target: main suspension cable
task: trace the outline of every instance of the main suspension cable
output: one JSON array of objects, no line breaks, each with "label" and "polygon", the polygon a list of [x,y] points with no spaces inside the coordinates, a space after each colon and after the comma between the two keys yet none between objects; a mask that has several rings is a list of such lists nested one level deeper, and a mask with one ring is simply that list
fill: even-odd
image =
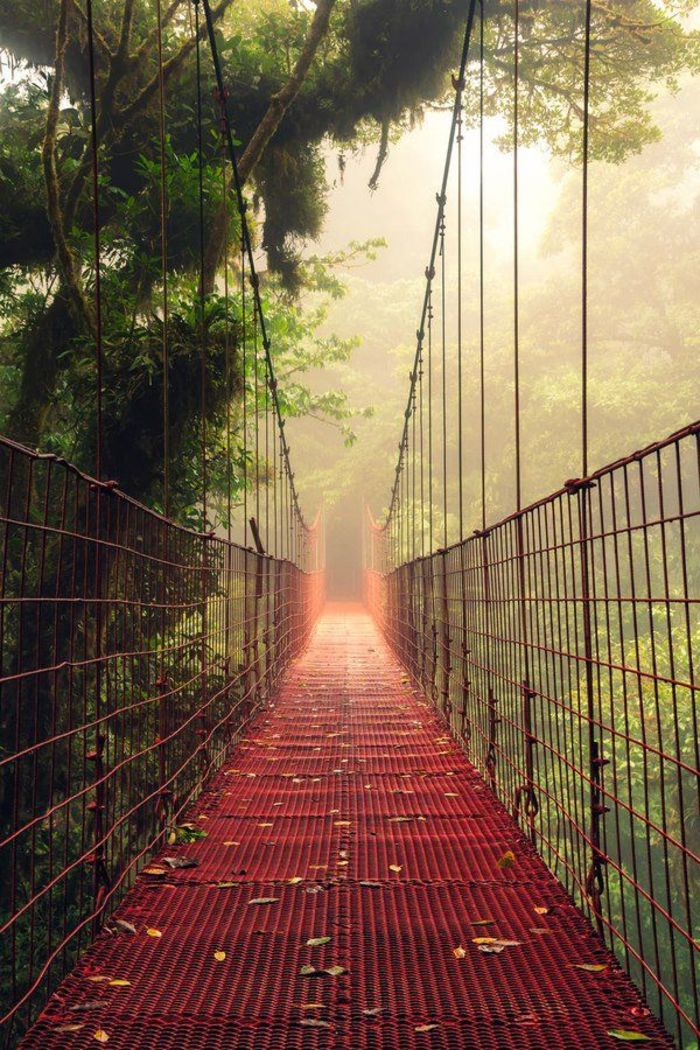
[{"label": "main suspension cable", "polygon": [[276,378],[271,353],[271,343],[267,330],[260,292],[259,277],[256,270],[251,233],[246,217],[246,202],[243,195],[243,187],[234,143],[228,98],[225,91],[221,64],[209,0],[201,0],[204,13],[218,92],[223,101],[222,116],[226,141],[233,174],[233,184],[240,216],[243,248],[248,267],[253,295],[253,308],[259,330],[259,337],[262,343],[271,400],[280,436],[280,447],[282,463],[289,490],[289,509],[295,525],[299,525],[304,532],[309,529],[302,513],[291,467],[289,448],[285,433],[285,422],[282,414]]},{"label": "main suspension cable", "polygon": [[[459,93],[456,92],[440,191],[437,196],[438,206],[429,260],[429,264],[426,268],[426,283],[417,335],[417,342],[407,407],[411,405],[415,385],[418,373],[418,363],[429,317],[432,281],[434,276],[441,226],[443,218],[452,153],[456,134],[459,105]],[[399,444],[399,456],[390,498],[387,516],[381,529],[387,529],[397,509],[400,476],[409,421],[409,414],[405,412],[402,439]],[[463,83],[468,56],[477,0],[470,0],[459,67],[458,82]],[[428,425],[429,443],[432,428],[430,419]],[[430,547],[432,550],[432,521],[431,523]],[[432,519],[432,499],[430,499],[430,513]],[[431,465],[430,449],[428,458]],[[203,0],[206,6],[209,0]]]}]

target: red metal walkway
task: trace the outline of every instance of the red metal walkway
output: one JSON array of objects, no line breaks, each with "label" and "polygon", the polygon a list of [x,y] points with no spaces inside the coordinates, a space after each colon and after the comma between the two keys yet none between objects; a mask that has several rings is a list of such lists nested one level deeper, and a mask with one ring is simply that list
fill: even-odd
[{"label": "red metal walkway", "polygon": [[611,1029],[635,1029],[648,1035],[647,1048],[670,1045],[625,977],[466,760],[426,702],[415,693],[367,614],[358,607],[328,606],[306,655],[294,666],[274,705],[261,715],[189,817],[206,837],[167,848],[164,855],[191,858],[198,866],[171,870],[156,860],[149,867],[168,874],[142,875],[116,915],[126,926],[100,935],[75,972],[58,989],[24,1047],[91,1047],[101,1040],[114,1048],[271,1050],[275,1048],[528,1048],[615,1047]]}]

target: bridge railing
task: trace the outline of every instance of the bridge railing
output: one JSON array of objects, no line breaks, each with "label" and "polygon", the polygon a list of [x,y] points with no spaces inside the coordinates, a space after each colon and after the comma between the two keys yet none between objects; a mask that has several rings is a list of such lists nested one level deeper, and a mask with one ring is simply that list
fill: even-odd
[{"label": "bridge railing", "polygon": [[307,529],[299,565],[174,525],[104,483],[98,483],[54,457],[39,455],[0,439],[0,842],[1,1015],[19,1031],[70,966],[157,846],[193,833],[180,825],[183,811],[269,694],[287,665],[304,645],[324,597],[320,537]]},{"label": "bridge railing", "polygon": [[441,713],[495,794],[511,809],[555,875],[592,920],[682,1046],[695,1045],[698,1029],[697,933],[700,916],[699,867],[697,666],[700,656],[700,490],[698,468],[700,425],[696,424],[550,496],[461,543],[392,569],[391,534],[370,521],[366,539],[365,598],[396,653]]}]

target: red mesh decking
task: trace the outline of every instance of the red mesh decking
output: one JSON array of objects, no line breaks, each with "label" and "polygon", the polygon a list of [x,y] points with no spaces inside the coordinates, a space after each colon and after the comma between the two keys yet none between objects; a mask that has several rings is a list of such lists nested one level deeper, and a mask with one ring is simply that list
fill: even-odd
[{"label": "red mesh decking", "polygon": [[[58,991],[22,1045],[26,1047],[93,1047],[97,1030],[105,1031],[113,1048],[277,1050],[284,1048],[526,1048],[615,1047],[609,1029],[636,1029],[648,1035],[651,1048],[671,1045],[625,976],[451,740],[424,701],[416,697],[367,615],[354,608],[330,607],[307,653],[294,667],[275,703],[264,712],[188,816],[207,836],[163,851],[197,860],[199,865],[159,876],[142,875],[117,914],[138,932],[102,933]],[[496,953],[483,953],[472,939],[481,935],[519,942]],[[345,968],[341,975],[301,976],[302,966]],[[579,964],[606,964],[603,972],[580,971]],[[308,948],[306,940],[331,936],[329,944]],[[506,868],[497,862],[509,850],[516,860]],[[116,986],[95,978],[110,978],[131,983]],[[276,898],[272,904],[250,904],[257,898]]]}]

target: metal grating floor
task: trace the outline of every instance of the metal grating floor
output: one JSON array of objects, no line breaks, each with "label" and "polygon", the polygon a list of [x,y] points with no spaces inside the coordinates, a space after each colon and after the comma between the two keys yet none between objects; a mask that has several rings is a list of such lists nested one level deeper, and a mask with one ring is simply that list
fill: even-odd
[{"label": "metal grating floor", "polygon": [[[367,614],[358,607],[328,606],[306,654],[295,664],[275,701],[261,715],[188,816],[207,834],[196,841],[166,850],[193,859],[198,865],[159,876],[142,875],[118,911],[138,932],[102,933],[54,996],[22,1045],[27,1048],[92,1048],[100,1031],[114,1048],[271,1050],[461,1048],[613,1048],[608,1029],[633,1028],[646,1033],[650,1049],[671,1045],[630,984],[504,810],[491,796],[423,699],[414,692]],[[484,954],[472,940],[481,934],[519,942],[497,954]],[[579,971],[576,963],[606,963],[604,972]],[[517,861],[505,871],[496,862],[509,849]],[[304,965],[321,972],[338,965],[343,973],[303,975]],[[328,937],[330,942],[307,947],[306,940]],[[538,905],[551,908],[546,917],[533,912]],[[114,987],[101,977],[130,982]]]}]

